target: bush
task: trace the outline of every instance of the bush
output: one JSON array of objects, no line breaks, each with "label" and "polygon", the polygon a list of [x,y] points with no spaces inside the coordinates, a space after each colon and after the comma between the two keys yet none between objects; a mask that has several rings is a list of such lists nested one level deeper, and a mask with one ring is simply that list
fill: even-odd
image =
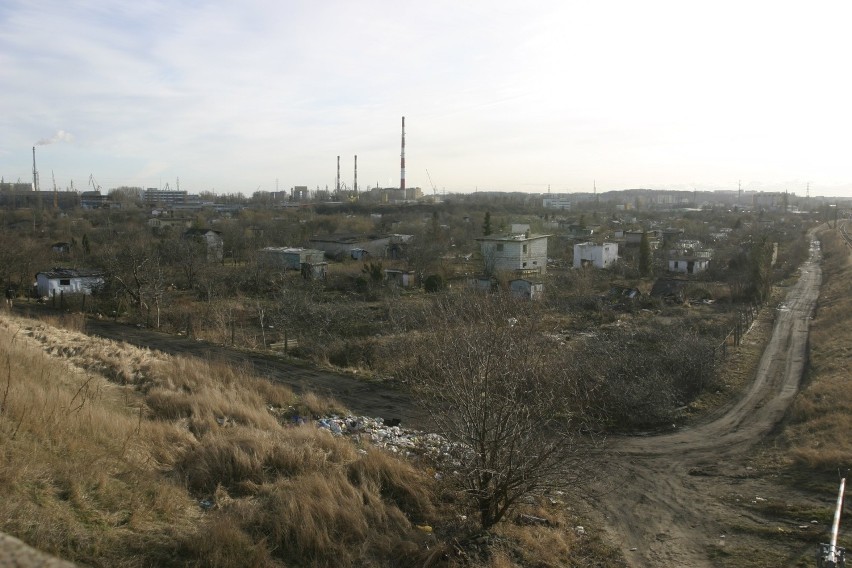
[{"label": "bush", "polygon": [[432,293],[440,291],[444,289],[446,285],[445,279],[441,275],[437,274],[433,274],[426,277],[423,283],[425,291]]},{"label": "bush", "polygon": [[595,403],[611,425],[617,428],[624,427],[651,426],[671,422],[675,408],[688,404],[704,390],[712,386],[716,378],[716,361],[713,350],[714,339],[701,337],[683,325],[644,329],[640,331],[610,330],[583,344],[575,355],[578,367],[576,372],[585,374],[601,388]]}]

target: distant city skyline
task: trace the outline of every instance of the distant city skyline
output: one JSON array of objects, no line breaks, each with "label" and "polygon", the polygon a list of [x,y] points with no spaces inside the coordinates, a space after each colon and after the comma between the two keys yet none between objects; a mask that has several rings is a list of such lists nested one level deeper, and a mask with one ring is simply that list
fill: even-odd
[{"label": "distant city skyline", "polygon": [[852,7],[841,1],[802,3],[725,0],[708,4],[653,0],[641,3],[618,0],[597,3],[550,0],[527,4],[499,0],[435,1],[430,3],[259,1],[238,3],[147,0],[141,3],[7,0],[0,7],[0,171],[5,181],[31,181],[33,145],[42,188],[88,188],[90,175],[103,190],[121,186],[181,188],[190,192],[244,193],[335,186],[338,155],[342,183],[351,188],[357,154],[359,188],[399,185],[400,117],[406,116],[406,186],[441,192],[510,191],[568,193],[627,189],[710,190],[783,191],[813,195],[852,197],[850,148],[852,79],[845,71],[852,41],[846,29]]}]

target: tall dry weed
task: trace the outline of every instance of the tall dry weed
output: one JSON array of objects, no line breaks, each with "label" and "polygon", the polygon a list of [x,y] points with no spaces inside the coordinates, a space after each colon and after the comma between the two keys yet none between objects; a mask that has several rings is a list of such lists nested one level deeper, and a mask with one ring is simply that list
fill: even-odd
[{"label": "tall dry weed", "polygon": [[397,508],[385,506],[377,494],[351,485],[341,471],[329,471],[325,475],[311,474],[284,480],[268,487],[257,497],[263,505],[255,509],[253,517],[248,520],[250,526],[263,527],[263,534],[268,535],[271,544],[285,562],[296,562],[311,566],[355,566],[371,559],[374,561],[392,554],[397,542],[411,532],[411,524]]},{"label": "tall dry weed", "polygon": [[118,527],[148,527],[153,523],[172,522],[177,533],[187,526],[180,521],[189,502],[185,491],[161,476],[145,451],[144,432],[132,407],[126,405],[120,387],[110,383],[103,377],[68,365],[65,361],[46,355],[34,338],[19,333],[6,320],[0,324],[0,363],[3,367],[0,391],[0,453],[4,458],[0,463],[0,529],[18,536],[33,546],[72,560],[119,565],[124,534]]},{"label": "tall dry weed", "polygon": [[416,469],[410,464],[397,459],[377,450],[372,450],[357,461],[351,463],[347,470],[349,478],[356,486],[368,487],[379,494],[382,498],[396,506],[415,522],[426,524],[434,517],[435,513],[433,502],[432,485],[423,472]]},{"label": "tall dry weed", "polygon": [[409,465],[376,450],[367,451],[314,426],[293,426],[285,419],[291,414],[324,414],[337,403],[314,395],[296,397],[290,390],[249,374],[245,368],[187,358],[168,358],[155,352],[92,338],[37,322],[0,318],[0,483],[0,527],[41,549],[84,564],[119,566],[281,566],[395,566],[419,563],[435,549],[435,539],[412,526],[433,519],[432,479]]}]

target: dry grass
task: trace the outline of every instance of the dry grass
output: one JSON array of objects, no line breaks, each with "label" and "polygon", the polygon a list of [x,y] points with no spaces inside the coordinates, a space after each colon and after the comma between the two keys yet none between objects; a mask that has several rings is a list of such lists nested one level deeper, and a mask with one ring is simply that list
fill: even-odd
[{"label": "dry grass", "polygon": [[[135,408],[126,404],[121,388],[97,375],[69,366],[66,362],[47,356],[32,339],[18,333],[15,324],[4,320],[0,337],[0,364],[3,372],[0,387],[0,509],[2,529],[43,550],[74,560],[95,559],[114,566],[134,565],[121,550],[128,547],[146,546],[159,535],[147,528],[168,524],[177,535],[191,530],[193,506],[187,493],[178,485],[163,478],[150,456],[146,421],[140,422]],[[160,437],[179,440],[183,435],[176,428],[164,429],[160,426]]]},{"label": "dry grass", "polygon": [[848,396],[850,367],[852,359],[852,333],[849,328],[852,315],[852,267],[848,248],[835,231],[825,231],[821,236],[824,259],[823,272],[824,278],[815,319],[811,327],[810,365],[806,387],[797,398],[791,410],[791,422],[785,432],[790,448],[790,455],[794,462],[809,469],[836,473],[838,468],[848,468],[852,458],[852,438],[848,435],[852,428],[852,399]]},{"label": "dry grass", "polygon": [[[375,451],[359,452],[353,444],[314,427],[288,427],[288,413],[329,408],[329,402],[314,396],[299,401],[292,392],[227,365],[184,359],[176,359],[27,320],[2,317],[0,324],[0,505],[0,528],[37,547],[80,563],[115,566],[185,565],[244,566],[276,566],[285,561],[305,565],[360,565],[397,566],[401,549],[418,556],[426,549],[420,534],[411,521],[424,522],[433,511],[429,478],[410,465]],[[212,511],[198,506],[202,498],[216,503]]]},{"label": "dry grass", "polygon": [[[322,414],[339,404],[310,394],[299,399],[290,390],[249,375],[246,370],[215,362],[176,358],[37,322],[0,315],[0,510],[0,529],[38,548],[76,562],[105,566],[440,566],[461,565],[454,540],[462,536],[454,500],[442,501],[432,474],[375,448],[363,448],[311,426],[292,426],[290,416]],[[604,554],[564,530],[558,527],[507,526],[505,537],[469,564],[494,567],[549,564],[547,553],[574,560]],[[417,526],[434,526],[434,533]]]},{"label": "dry grass", "polygon": [[50,326],[76,332],[84,333],[86,329],[86,319],[84,314],[79,312],[71,312],[67,313],[60,313],[58,316],[53,313],[40,313],[37,318],[44,323]]}]

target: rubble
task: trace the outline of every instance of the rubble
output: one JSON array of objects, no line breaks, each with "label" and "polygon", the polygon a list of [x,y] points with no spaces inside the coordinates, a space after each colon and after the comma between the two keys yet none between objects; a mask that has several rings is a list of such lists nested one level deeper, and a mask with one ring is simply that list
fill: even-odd
[{"label": "rubble", "polygon": [[[315,419],[316,427],[329,431],[333,436],[343,436],[351,439],[357,443],[366,443],[406,457],[426,457],[438,464],[457,466],[461,464],[461,458],[468,452],[463,445],[451,442],[439,434],[425,432],[401,427],[398,419],[388,419],[349,415],[345,416],[332,415]],[[298,424],[305,423],[304,419],[297,417],[293,422]]]}]

